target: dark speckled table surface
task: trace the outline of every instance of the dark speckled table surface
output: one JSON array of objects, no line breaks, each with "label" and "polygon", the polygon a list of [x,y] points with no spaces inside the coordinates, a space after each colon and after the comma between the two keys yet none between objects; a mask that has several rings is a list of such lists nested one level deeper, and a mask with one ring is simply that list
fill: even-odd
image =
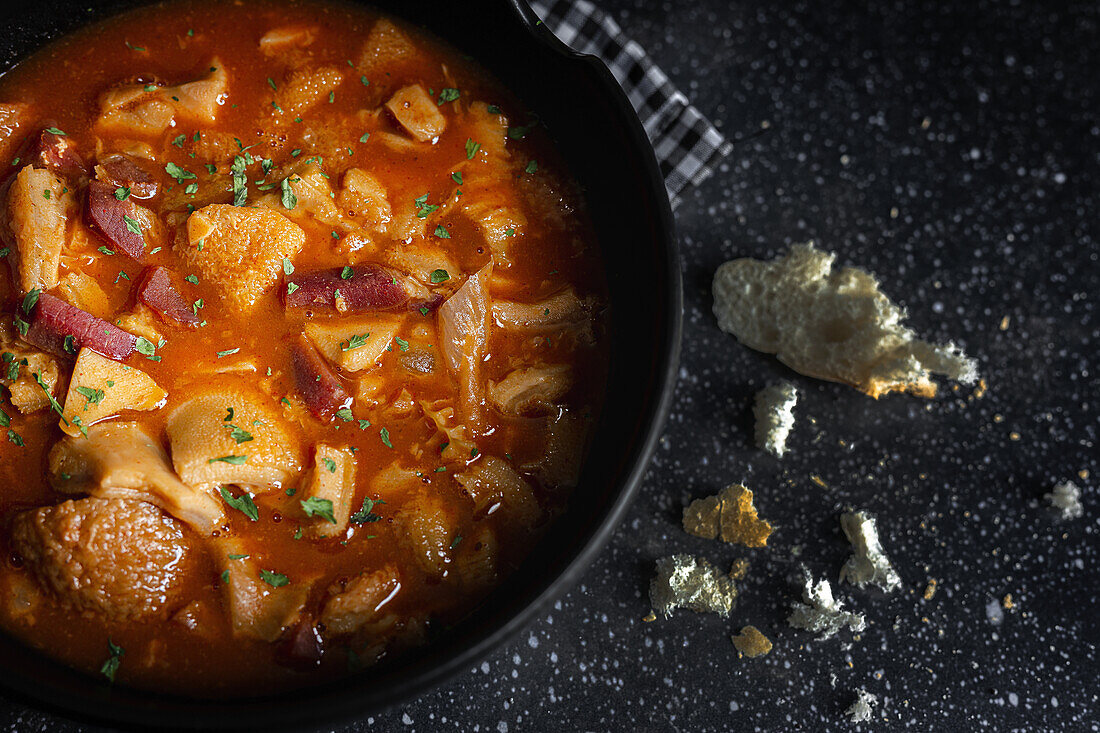
[{"label": "dark speckled table surface", "polygon": [[[675,408],[637,501],[605,551],[574,589],[485,661],[432,693],[348,728],[355,731],[673,731],[853,729],[843,714],[861,687],[881,701],[866,730],[1096,730],[1100,725],[1098,424],[1100,420],[1100,247],[1097,223],[1100,209],[1100,12],[1096,3],[848,3],[598,0],[737,145],[715,176],[687,195],[677,210],[686,296],[683,360]],[[979,361],[987,392],[945,389],[932,401],[895,395],[876,401],[841,386],[801,377],[720,332],[711,313],[710,281],[717,264],[735,256],[772,256],[808,238],[879,275],[886,292],[909,308],[911,325],[929,340],[956,340]],[[849,551],[837,518],[847,506],[873,511],[904,588],[890,595],[837,584],[838,596],[869,619],[866,632],[819,641],[785,623],[799,565],[834,581]],[[693,552],[722,565],[743,557],[752,564],[730,619],[679,611],[670,619],[648,622],[646,589],[656,558],[675,552]],[[737,480],[754,489],[761,515],[779,526],[765,550],[751,550],[687,536],[679,527],[680,507]],[[779,461],[751,446],[753,392],[780,376],[794,381],[801,393],[789,455]],[[1065,521],[1046,508],[1041,496],[1057,481],[1071,479],[1083,488],[1084,517]],[[0,729],[58,731],[74,727],[0,698]],[[765,658],[739,659],[729,636],[746,623],[759,627],[776,645]],[[933,578],[939,591],[926,601],[923,591]]]}]

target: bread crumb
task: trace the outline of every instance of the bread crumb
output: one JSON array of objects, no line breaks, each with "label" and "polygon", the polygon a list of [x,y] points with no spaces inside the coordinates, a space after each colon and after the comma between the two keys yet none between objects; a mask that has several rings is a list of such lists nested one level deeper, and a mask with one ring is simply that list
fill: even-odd
[{"label": "bread crumb", "polygon": [[758,518],[757,510],[753,505],[753,492],[741,485],[731,485],[714,496],[695,500],[683,510],[682,522],[684,530],[690,534],[708,539],[719,538],[726,543],[737,543],[752,547],[764,547],[773,527],[766,521]]},{"label": "bread crumb", "polygon": [[767,386],[756,394],[754,406],[755,426],[755,440],[758,447],[781,458],[786,451],[786,442],[794,424],[793,409],[797,402],[797,390],[793,384],[786,380]]},{"label": "bread crumb", "polygon": [[732,636],[733,643],[740,655],[752,658],[768,654],[773,647],[772,642],[754,626],[749,625],[742,628],[739,634]]},{"label": "bread crumb", "polygon": [[981,399],[986,394],[988,387],[987,383],[985,379],[979,379],[977,387],[973,390],[973,397],[977,399]]},{"label": "bread crumb", "polygon": [[863,689],[856,690],[857,697],[853,704],[846,709],[845,713],[848,717],[849,722],[856,723],[864,722],[870,719],[872,715],[872,706],[877,705],[877,696],[868,692]]},{"label": "bread crumb", "polygon": [[724,617],[728,615],[733,606],[736,596],[736,587],[733,580],[705,560],[684,553],[659,559],[657,563],[657,574],[650,584],[650,599],[654,609],[667,617],[677,608],[685,608],[699,612],[712,612]]},{"label": "bread crumb", "polygon": [[895,591],[901,584],[900,578],[882,549],[874,519],[863,512],[841,514],[840,521],[843,530],[853,548],[853,554],[841,569],[839,579],[861,587],[870,583],[887,592]]},{"label": "bread crumb", "polygon": [[657,617],[655,613],[652,611],[642,618],[642,621],[647,623],[655,621]]},{"label": "bread crumb", "polygon": [[827,483],[819,476],[815,474],[810,476],[810,480],[822,488],[828,488]]},{"label": "bread crumb", "polygon": [[729,575],[733,580],[740,580],[746,577],[750,564],[748,560],[742,558],[734,561],[731,567]]},{"label": "bread crumb", "polygon": [[795,601],[792,605],[792,612],[787,620],[790,626],[817,633],[819,639],[826,639],[833,636],[846,625],[854,632],[859,632],[867,628],[864,616],[860,614],[844,611],[842,602],[834,599],[829,581],[823,580],[815,583],[809,572],[804,569],[804,586],[802,595],[803,603]]},{"label": "bread crumb", "polygon": [[1080,500],[1082,491],[1071,481],[1057,483],[1050,493],[1044,494],[1044,498],[1049,502],[1051,506],[1059,511],[1061,518],[1069,520],[1083,516],[1083,506]]},{"label": "bread crumb", "polygon": [[940,347],[923,341],[902,324],[907,314],[881,291],[875,276],[861,269],[849,267],[832,270],[836,255],[818,250],[811,243],[793,246],[786,256],[767,262],[744,257],[720,265],[713,280],[714,310],[720,327],[753,349],[776,354],[779,360],[802,374],[848,384],[875,398],[896,390],[929,398],[937,392],[930,376],[935,373],[966,384],[977,382],[977,364],[952,343]]},{"label": "bread crumb", "polygon": [[929,579],[925,589],[924,588],[923,596],[924,600],[931,600],[937,592],[938,586],[938,581],[934,579]]},{"label": "bread crumb", "polygon": [[1012,597],[1012,593],[1007,593],[1004,597],[1002,601],[1002,607],[1007,610],[1015,609],[1015,604]]},{"label": "bread crumb", "polygon": [[999,325],[999,330],[1003,331],[1007,330],[1010,324],[1010,318],[1008,315],[1004,315]]}]

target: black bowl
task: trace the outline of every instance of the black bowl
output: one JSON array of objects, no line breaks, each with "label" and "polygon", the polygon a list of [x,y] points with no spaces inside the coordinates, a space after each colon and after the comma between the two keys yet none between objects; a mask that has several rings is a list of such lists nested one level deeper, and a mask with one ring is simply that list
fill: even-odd
[{"label": "black bowl", "polygon": [[[575,54],[544,28],[523,0],[466,0],[462,2],[411,3],[406,0],[376,0],[369,4],[427,28],[482,63],[540,116],[582,188],[606,263],[611,304],[611,358],[605,405],[581,479],[568,508],[519,569],[474,614],[423,649],[396,662],[293,695],[227,700],[199,700],[108,685],[68,668],[0,633],[0,685],[29,704],[80,719],[130,727],[236,729],[312,727],[350,720],[416,695],[466,669],[524,626],[542,608],[573,585],[609,538],[636,493],[669,410],[678,368],[682,304],[679,259],[664,182],[646,136],[628,100],[606,67],[594,57]],[[41,0],[31,5],[8,4],[0,14],[0,52],[5,70],[48,40],[136,4],[117,0]]]}]

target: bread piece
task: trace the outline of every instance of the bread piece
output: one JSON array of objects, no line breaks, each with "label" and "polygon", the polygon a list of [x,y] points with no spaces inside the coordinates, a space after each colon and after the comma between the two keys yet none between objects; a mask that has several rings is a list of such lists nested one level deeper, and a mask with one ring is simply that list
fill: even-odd
[{"label": "bread piece", "polygon": [[758,517],[757,509],[753,505],[753,492],[744,486],[735,484],[724,489],[716,495],[695,500],[683,510],[682,522],[685,532],[708,539],[720,538],[723,542],[740,544],[750,547],[764,547],[772,530],[770,523]]},{"label": "bread piece", "polygon": [[660,558],[657,562],[657,573],[650,585],[650,599],[654,609],[668,618],[675,608],[686,608],[698,612],[714,612],[726,618],[732,608],[737,594],[734,581],[705,560],[684,554]]},{"label": "bread piece", "polygon": [[868,692],[863,689],[856,690],[857,699],[844,711],[848,718],[849,722],[854,723],[864,722],[870,720],[872,716],[872,706],[877,705],[877,696]]},{"label": "bread piece", "polygon": [[1054,509],[1058,510],[1062,519],[1073,519],[1081,517],[1084,511],[1081,501],[1081,490],[1072,482],[1060,482],[1053,487],[1052,492],[1043,495],[1044,497]]},{"label": "bread piece", "polygon": [[902,323],[907,313],[880,291],[878,281],[868,272],[848,266],[833,272],[834,254],[820,251],[811,243],[794,246],[786,256],[769,262],[745,258],[729,261],[718,267],[713,283],[714,309],[720,328],[754,349],[774,354],[794,370],[813,377],[846,383],[876,398],[895,390],[925,397],[935,396],[937,386],[929,379],[933,372],[967,384],[977,381],[976,363],[951,342],[942,347],[922,341]]},{"label": "bread piece", "polygon": [[797,391],[793,384],[785,380],[778,383],[767,386],[756,394],[754,406],[755,426],[755,439],[757,446],[781,458],[786,451],[786,441],[794,425],[793,409],[797,401]]},{"label": "bread piece", "polygon": [[826,639],[834,635],[845,626],[857,633],[865,629],[866,623],[864,615],[842,610],[843,603],[834,599],[829,581],[823,580],[815,583],[809,573],[804,569],[802,602],[793,602],[792,612],[788,618],[788,624],[793,627],[810,631],[817,634],[819,639]]},{"label": "bread piece", "polygon": [[901,583],[900,578],[882,549],[874,519],[863,512],[849,512],[841,515],[840,520],[842,528],[853,548],[853,554],[841,569],[839,579],[862,587],[869,583],[877,586],[888,593],[900,587]]}]

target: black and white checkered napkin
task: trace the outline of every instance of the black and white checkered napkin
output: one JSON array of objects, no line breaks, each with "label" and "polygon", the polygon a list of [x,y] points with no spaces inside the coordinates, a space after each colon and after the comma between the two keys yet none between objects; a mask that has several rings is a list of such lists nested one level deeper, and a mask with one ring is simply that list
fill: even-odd
[{"label": "black and white checkered napkin", "polygon": [[702,115],[649,57],[640,45],[626,36],[616,22],[587,0],[529,0],[532,8],[550,30],[563,42],[579,52],[597,56],[603,60],[623,88],[637,113],[654,148],[673,207],[685,189],[706,179],[732,146],[707,118]]}]

